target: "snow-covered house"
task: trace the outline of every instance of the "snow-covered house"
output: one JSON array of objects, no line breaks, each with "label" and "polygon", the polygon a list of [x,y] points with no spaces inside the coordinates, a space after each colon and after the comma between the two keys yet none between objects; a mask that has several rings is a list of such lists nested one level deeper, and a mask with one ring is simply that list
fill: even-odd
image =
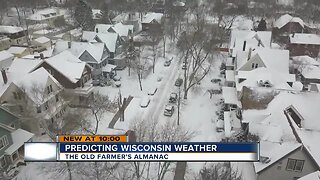
[{"label": "snow-covered house", "polygon": [[22,27],[12,26],[8,26],[0,25],[0,36],[5,36],[9,38],[10,38],[12,46],[13,45],[19,45],[23,44],[27,42],[26,33],[27,35],[26,30],[25,31]]},{"label": "snow-covered house", "polygon": [[121,53],[121,45],[122,41],[120,37],[117,33],[103,32],[105,33],[99,33],[88,31],[83,31],[82,38],[83,41],[92,42],[97,42],[104,43],[106,46],[110,54],[109,57],[112,58]]},{"label": "snow-covered house", "polygon": [[93,87],[91,83],[92,77],[91,73],[93,68],[86,63],[82,61],[76,56],[75,56],[69,51],[64,51],[49,58],[45,59],[38,65],[37,65],[35,69],[44,68],[65,88],[65,92],[72,95],[77,98],[71,103],[79,103],[86,99],[92,93]]},{"label": "snow-covered house", "polygon": [[290,50],[290,55],[293,56],[298,56],[307,55],[313,57],[317,57],[319,56],[320,48],[320,35],[314,34],[294,33],[290,35],[289,39],[289,43],[287,48]]},{"label": "snow-covered house", "polygon": [[1,51],[0,52],[0,69],[5,69],[7,70],[10,66],[11,65],[14,58],[14,55],[5,50]]},{"label": "snow-covered house", "polygon": [[24,153],[24,143],[27,142],[31,142],[33,137],[34,137],[34,134],[19,128],[20,129],[16,129],[10,126],[0,123],[0,148],[1,146],[0,153],[0,169],[2,170],[6,169],[9,165],[15,165],[19,160],[23,161]]},{"label": "snow-covered house", "polygon": [[61,100],[61,93],[63,88],[60,84],[48,71],[43,68],[40,68],[26,74],[19,72],[15,72],[21,76],[21,78],[14,79],[9,85],[5,91],[0,98],[1,103],[2,103],[12,111],[18,113],[22,115],[22,125],[25,129],[38,135],[42,133],[44,124],[53,123],[63,112],[66,104]]},{"label": "snow-covered house", "polygon": [[141,14],[137,12],[126,12],[122,13],[113,18],[112,21],[113,24],[120,23],[120,22],[127,25],[133,25],[133,31],[135,32],[139,31],[140,28],[139,27],[140,24],[139,23],[141,18],[140,16]]},{"label": "snow-covered house", "polygon": [[317,142],[320,137],[318,115],[319,117],[319,109],[320,95],[307,93],[295,94],[287,92],[282,92],[269,103],[267,109],[261,110],[247,110],[243,112],[243,122],[248,122],[250,132],[259,136],[260,138],[260,162],[255,162],[254,165],[258,180],[273,179],[297,179],[315,171],[319,170],[320,158],[320,154],[319,153],[320,147]]},{"label": "snow-covered house", "polygon": [[28,20],[30,24],[46,24],[50,27],[55,27],[55,21],[60,21],[58,20],[64,21],[64,14],[60,12],[60,9],[58,8],[47,8],[38,11],[28,17],[27,20]]},{"label": "snow-covered house", "polygon": [[104,43],[100,43],[96,42],[95,43],[83,42],[73,42],[58,40],[56,43],[53,54],[54,53],[55,55],[64,51],[68,51],[72,53],[73,55],[77,57],[82,61],[88,63],[92,68],[93,66],[92,77],[94,79],[99,78],[102,74],[102,67],[104,67],[108,62],[109,52],[107,48]]},{"label": "snow-covered house", "polygon": [[235,74],[234,70],[226,70],[225,73],[225,86],[230,87],[235,87]]},{"label": "snow-covered house", "polygon": [[7,51],[12,54],[16,57],[19,57],[20,58],[29,54],[30,54],[30,52],[29,48],[25,47],[15,46],[11,46],[13,47],[10,47]]},{"label": "snow-covered house", "polygon": [[102,18],[102,13],[100,9],[92,9],[92,13],[93,19],[96,23],[97,22]]},{"label": "snow-covered house", "polygon": [[231,35],[229,46],[229,52],[230,50],[231,57],[235,58],[237,52],[242,51],[249,51],[250,47],[251,49],[270,48],[271,46],[272,32],[268,31],[256,31],[244,30],[240,30],[234,29],[236,30],[232,30]]},{"label": "snow-covered house", "polygon": [[128,40],[129,36],[133,33],[133,25],[124,25],[124,24],[120,22],[114,25],[108,24],[96,24],[95,29],[94,27],[95,32],[100,33],[98,32],[102,33],[106,32],[115,33],[119,34],[120,37],[124,39],[122,40]]},{"label": "snow-covered house", "polygon": [[80,28],[76,28],[78,29],[73,29],[63,34],[62,33],[61,39],[68,41],[79,41],[81,39],[82,33],[82,29]]},{"label": "snow-covered house", "polygon": [[31,42],[32,45],[44,48],[48,48],[52,46],[52,41],[48,38],[44,36],[40,36],[42,37],[39,37],[35,39]]},{"label": "snow-covered house", "polygon": [[153,29],[153,30],[157,30],[162,28],[162,23],[163,23],[162,21],[163,15],[162,13],[158,13],[150,12],[151,13],[147,13],[142,19],[141,23],[142,27],[142,31],[147,31]]},{"label": "snow-covered house", "polygon": [[289,34],[294,33],[300,33],[304,32],[305,28],[305,24],[302,19],[298,17],[294,17],[288,14],[284,14],[275,21],[273,25],[273,35],[276,36],[280,36],[287,37]]}]

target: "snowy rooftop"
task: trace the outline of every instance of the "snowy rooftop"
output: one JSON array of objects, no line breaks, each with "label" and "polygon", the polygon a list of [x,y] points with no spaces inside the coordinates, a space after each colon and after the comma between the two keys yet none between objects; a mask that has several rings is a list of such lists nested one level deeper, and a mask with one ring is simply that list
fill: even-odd
[{"label": "snowy rooftop", "polygon": [[[122,13],[118,15],[114,18],[113,17],[112,21],[117,22],[124,22],[130,20],[138,20],[139,18],[139,13],[137,12],[133,13]],[[132,19],[129,19],[130,18]]]},{"label": "snowy rooftop", "polygon": [[95,28],[94,29],[96,33],[98,29],[98,33],[108,32],[109,28],[113,26],[112,24],[96,24]]},{"label": "snowy rooftop", "polygon": [[108,64],[102,68],[102,71],[105,72],[111,72],[115,67],[116,69],[116,65]]},{"label": "snowy rooftop", "polygon": [[294,35],[290,35],[290,43],[295,44],[307,44],[316,45],[320,45],[320,35],[314,34],[295,33]]},{"label": "snowy rooftop", "polygon": [[233,131],[241,128],[241,124],[240,120],[236,117],[235,111],[229,111],[231,112],[225,111],[224,114],[224,126],[225,134],[228,138],[232,133]]},{"label": "snowy rooftop", "polygon": [[[288,73],[289,71],[289,52],[288,50],[268,49],[258,49],[253,51],[252,51],[250,60],[249,61],[257,60],[262,61],[263,63],[266,67],[267,68],[271,70],[276,71],[283,73]],[[239,53],[238,51],[237,64],[237,68],[238,70],[244,65],[248,62],[247,60],[248,58],[248,53],[245,53],[241,51]]]},{"label": "snowy rooftop", "polygon": [[64,51],[56,55],[45,60],[45,61],[62,74],[72,82],[75,83],[79,81],[79,80],[82,76],[82,74],[86,65],[86,63],[80,60],[70,52],[68,51]]},{"label": "snowy rooftop", "polygon": [[92,9],[93,19],[100,19],[102,15],[102,13],[100,9]]},{"label": "snowy rooftop", "polygon": [[266,163],[260,162],[255,162],[254,165],[256,173],[258,173],[265,169],[267,167],[275,163],[283,157],[291,152],[295,150],[301,146],[301,144],[294,142],[287,142],[279,143],[264,141],[260,141],[260,154],[262,157],[266,157],[270,158],[270,162]]},{"label": "snowy rooftop", "polygon": [[320,180],[320,171],[318,171],[320,170],[316,171],[307,175],[304,176],[298,179],[299,180]]},{"label": "snowy rooftop", "polygon": [[144,17],[143,16],[142,23],[150,23],[154,20],[158,22],[159,23],[161,23],[161,18],[162,20],[163,15],[162,13],[158,13],[150,12],[151,13],[147,13]]},{"label": "snowy rooftop", "polygon": [[[17,80],[14,80],[13,83],[19,87],[24,89],[29,98],[36,104],[40,104],[44,103],[45,99],[44,99],[43,95],[46,89],[47,83],[49,78],[53,81],[59,86],[61,86],[54,77],[53,77],[48,73],[49,72],[42,67],[30,73],[24,75],[21,79]],[[37,91],[34,91],[35,86],[37,89]]]},{"label": "snowy rooftop", "polygon": [[11,34],[23,31],[23,28],[22,27],[12,26],[6,26],[0,25],[0,33],[9,34]]},{"label": "snowy rooftop", "polygon": [[312,58],[308,56],[294,56],[296,57],[292,57],[292,61],[296,64],[307,65],[320,66],[320,63],[313,58]]},{"label": "snowy rooftop", "polygon": [[25,47],[20,47],[12,46],[14,47],[10,47],[7,51],[12,54],[20,54],[24,52],[27,48]]},{"label": "snowy rooftop", "polygon": [[120,23],[115,24],[112,28],[117,33],[121,36],[127,36],[129,35],[129,31],[133,32],[133,25],[125,25],[120,22]]},{"label": "snowy rooftop", "polygon": [[118,34],[116,33],[104,32],[106,33],[97,33],[89,31],[83,31],[82,39],[88,41],[88,42],[99,41],[104,42],[106,46],[110,52],[115,52],[116,48],[117,38],[118,40]]},{"label": "snowy rooftop", "polygon": [[8,72],[17,73],[29,73],[38,65],[43,61],[39,59],[32,59],[16,58],[12,63],[8,71]]},{"label": "snowy rooftop", "polygon": [[242,50],[244,41],[247,41],[246,49],[248,50],[251,46],[251,48],[254,48],[258,47],[258,43],[260,38],[262,44],[261,47],[263,47],[270,48],[271,42],[272,31],[258,31],[244,30],[240,30],[234,29],[236,30],[232,30],[231,34],[230,45],[229,43],[230,48],[235,48],[238,50]]},{"label": "snowy rooftop", "polygon": [[23,146],[25,142],[29,141],[34,135],[34,134],[29,132],[22,129],[18,129],[14,131],[11,134],[12,139],[13,143],[10,147],[8,147],[5,151],[6,154],[10,155],[17,150],[22,146]]},{"label": "snowy rooftop", "polygon": [[55,8],[45,8],[47,9],[43,9],[36,12],[28,17],[28,19],[33,20],[38,20],[36,21],[48,19],[58,16],[63,15],[59,13],[59,9]]},{"label": "snowy rooftop", "polygon": [[236,80],[236,85],[237,91],[241,91],[242,87],[250,87],[254,88],[261,87],[259,84],[260,81],[264,82],[269,81],[267,82],[271,84],[271,88],[281,90],[293,90],[288,84],[287,82],[295,82],[295,75],[293,74],[283,73],[262,67],[258,68],[251,71],[239,71],[237,76],[236,74],[236,79],[245,79],[245,80],[240,83]]},{"label": "snowy rooftop", "polygon": [[0,52],[0,61],[5,60],[11,58],[12,58],[15,56],[9,52],[5,50],[1,51]]},{"label": "snowy rooftop", "polygon": [[72,41],[71,43],[71,47],[69,49],[68,44],[69,43],[68,41],[58,40],[56,43],[53,54],[58,54],[64,51],[68,51],[72,53],[73,55],[77,57],[81,56],[84,51],[87,51],[98,63],[101,62],[103,56],[104,48],[104,43],[98,43],[80,42],[76,42]]},{"label": "snowy rooftop", "polygon": [[240,102],[238,100],[237,96],[237,92],[235,88],[231,87],[222,87],[222,93],[225,105],[226,104],[234,104],[240,106]]},{"label": "snowy rooftop", "polygon": [[235,75],[234,70],[226,70],[225,74],[226,72],[226,81],[235,82]]},{"label": "snowy rooftop", "polygon": [[320,67],[312,66],[306,66],[304,67],[303,68],[301,74],[302,74],[304,78],[311,79],[320,79]]},{"label": "snowy rooftop", "polygon": [[298,23],[303,27],[304,27],[304,23],[302,19],[298,17],[292,17],[292,16],[288,14],[284,14],[286,15],[283,15],[278,19],[275,21],[274,26],[275,27],[279,28],[279,29],[286,25],[286,24],[290,22],[294,22]]},{"label": "snowy rooftop", "polygon": [[51,42],[50,41],[50,39],[46,37],[42,36],[33,40],[35,41],[42,44],[43,43]]}]

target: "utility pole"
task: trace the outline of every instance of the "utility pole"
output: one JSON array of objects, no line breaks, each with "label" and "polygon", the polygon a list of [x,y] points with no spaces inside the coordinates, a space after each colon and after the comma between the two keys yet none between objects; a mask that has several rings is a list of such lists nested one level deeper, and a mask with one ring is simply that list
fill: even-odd
[{"label": "utility pole", "polygon": [[181,90],[179,85],[178,99],[178,116],[177,125],[180,125],[180,103],[181,97],[180,99],[181,95]]}]

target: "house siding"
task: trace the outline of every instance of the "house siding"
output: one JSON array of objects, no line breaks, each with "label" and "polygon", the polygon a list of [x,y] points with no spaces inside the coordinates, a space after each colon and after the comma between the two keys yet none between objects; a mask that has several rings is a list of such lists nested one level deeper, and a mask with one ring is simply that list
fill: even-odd
[{"label": "house siding", "polygon": [[11,132],[5,129],[1,128],[0,129],[0,138],[4,137],[2,136],[7,136],[8,141],[8,145],[0,150],[0,157],[5,154],[5,150],[11,145],[13,144],[13,142],[11,136]]},{"label": "house siding", "polygon": [[18,117],[17,117],[10,113],[5,110],[4,110],[0,108],[0,123],[10,126],[11,126],[13,123],[15,128],[19,128],[20,126]]},{"label": "house siding", "polygon": [[[311,162],[313,162],[309,157],[305,151],[304,149],[298,148],[298,149],[274,164],[270,166],[266,169],[257,174],[257,180],[268,180],[273,179],[290,180],[294,180],[295,177],[302,177],[317,170],[317,167]],[[305,160],[304,163],[303,169],[301,172],[297,172],[291,171],[286,170],[287,162],[288,162],[288,158],[301,160]]]},{"label": "house siding", "polygon": [[288,49],[290,52],[290,56],[300,56],[307,55],[314,58],[317,57],[318,57],[320,50],[320,45],[301,44],[290,44],[288,45]]},{"label": "house siding", "polygon": [[256,69],[256,68],[252,68],[252,63],[257,64],[258,64],[257,68],[261,67],[266,67],[262,60],[261,60],[259,56],[256,56],[252,58],[243,65],[239,70],[240,71],[250,71],[254,69]]}]

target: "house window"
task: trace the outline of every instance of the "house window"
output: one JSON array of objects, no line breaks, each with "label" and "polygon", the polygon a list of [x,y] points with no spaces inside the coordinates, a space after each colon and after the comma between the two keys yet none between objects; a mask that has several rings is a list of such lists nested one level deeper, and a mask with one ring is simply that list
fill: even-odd
[{"label": "house window", "polygon": [[44,103],[45,110],[48,110],[49,106],[48,101]]},{"label": "house window", "polygon": [[291,159],[289,158],[288,160],[286,169],[289,171],[299,171],[301,172],[303,168],[304,162],[304,160]]},{"label": "house window", "polygon": [[37,113],[41,113],[41,106],[37,106],[39,107],[36,107]]},{"label": "house window", "polygon": [[14,99],[19,100],[23,99],[22,98],[20,93],[14,92],[13,93]]},{"label": "house window", "polygon": [[21,113],[25,112],[24,111],[23,106],[19,105],[20,114]]},{"label": "house window", "polygon": [[47,92],[49,95],[52,91],[53,93],[52,85],[49,85],[47,88]]},{"label": "house window", "polygon": [[13,161],[14,161],[18,158],[18,154],[17,151],[13,153],[12,156],[11,156]]},{"label": "house window", "polygon": [[255,64],[255,68],[258,68],[258,64]]},{"label": "house window", "polygon": [[4,156],[3,155],[0,159],[0,167],[2,168],[6,166],[6,161]]},{"label": "house window", "polygon": [[252,63],[252,67],[251,65],[252,69],[254,69],[255,65],[255,63]]},{"label": "house window", "polygon": [[55,97],[57,103],[59,100],[59,98],[58,93]]},{"label": "house window", "polygon": [[15,128],[15,124],[13,122],[10,126],[10,127]]},{"label": "house window", "polygon": [[7,146],[9,144],[8,141],[7,136],[5,135],[1,137],[0,142],[0,150]]}]

